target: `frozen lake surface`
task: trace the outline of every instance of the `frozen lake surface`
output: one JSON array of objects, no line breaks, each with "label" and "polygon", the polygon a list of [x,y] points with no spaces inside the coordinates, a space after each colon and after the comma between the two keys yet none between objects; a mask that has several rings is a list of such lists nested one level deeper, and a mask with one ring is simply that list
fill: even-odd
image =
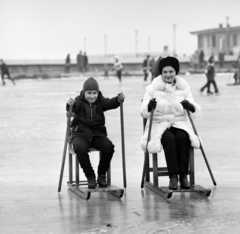
[{"label": "frozen lake surface", "polygon": [[[124,106],[125,143],[127,174],[127,188],[122,199],[118,199],[106,193],[93,193],[88,201],[83,200],[68,190],[67,184],[68,178],[68,166],[66,161],[61,194],[57,192],[66,126],[65,105],[69,97],[77,96],[86,77],[74,77],[58,79],[16,80],[16,86],[6,79],[6,86],[0,87],[0,191],[0,233],[7,234],[19,233],[60,234],[95,233],[132,233],[142,234],[165,233],[183,234],[192,233],[215,233],[220,234],[240,232],[240,188],[239,184],[240,172],[240,144],[239,140],[240,120],[240,86],[227,86],[226,82],[233,82],[232,74],[219,74],[216,78],[221,95],[217,96],[200,95],[199,90],[206,81],[205,75],[197,75],[181,76],[189,82],[195,100],[202,108],[202,115],[200,119],[195,120],[195,125],[202,140],[204,149],[218,186],[213,184],[200,150],[195,150],[195,162],[196,184],[212,190],[210,197],[206,198],[194,193],[174,193],[171,199],[166,200],[147,189],[141,190],[140,187],[144,157],[139,145],[140,138],[142,134],[142,120],[139,114],[139,109],[146,85],[141,77],[123,77],[123,82],[119,83],[115,76],[106,81],[101,77],[94,77],[99,81],[100,89],[106,97],[112,97],[123,91],[126,96]],[[115,152],[112,162],[112,184],[123,188],[122,173],[121,148],[120,109],[107,112],[106,119],[109,136],[115,144]],[[168,186],[168,178],[164,177],[158,180],[164,186]],[[92,153],[93,166],[96,170],[98,158]],[[160,164],[166,163],[161,153],[159,157]]]}]

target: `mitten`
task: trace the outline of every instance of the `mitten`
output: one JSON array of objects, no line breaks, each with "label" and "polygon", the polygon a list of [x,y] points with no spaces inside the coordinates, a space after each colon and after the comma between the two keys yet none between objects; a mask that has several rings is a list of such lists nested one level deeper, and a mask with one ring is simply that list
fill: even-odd
[{"label": "mitten", "polygon": [[184,99],[181,103],[184,109],[188,110],[192,112],[195,112],[195,108],[189,101],[185,100]]},{"label": "mitten", "polygon": [[156,98],[152,99],[149,101],[148,108],[148,112],[151,112],[151,110],[156,108],[157,103],[155,99]]},{"label": "mitten", "polygon": [[124,102],[125,97],[123,93],[119,93],[117,97],[119,103]]}]

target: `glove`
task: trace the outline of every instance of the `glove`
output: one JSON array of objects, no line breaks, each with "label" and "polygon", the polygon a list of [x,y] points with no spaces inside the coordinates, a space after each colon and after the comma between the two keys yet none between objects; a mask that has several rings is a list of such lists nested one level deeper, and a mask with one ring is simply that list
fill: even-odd
[{"label": "glove", "polygon": [[190,111],[194,113],[195,112],[195,108],[189,101],[185,100],[181,101],[183,102],[179,102],[182,104],[183,108]]},{"label": "glove", "polygon": [[125,96],[123,93],[119,93],[117,97],[118,99],[118,101],[119,103],[124,102]]},{"label": "glove", "polygon": [[149,102],[148,107],[148,112],[151,112],[151,110],[156,108],[157,103],[155,97],[153,100],[152,98]]}]

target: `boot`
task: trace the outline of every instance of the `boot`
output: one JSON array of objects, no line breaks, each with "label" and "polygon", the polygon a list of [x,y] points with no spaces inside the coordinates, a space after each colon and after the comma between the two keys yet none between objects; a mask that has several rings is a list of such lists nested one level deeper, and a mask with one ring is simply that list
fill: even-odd
[{"label": "boot", "polygon": [[98,175],[98,177],[97,182],[100,188],[106,188],[108,185],[106,180],[106,176],[104,175]]},{"label": "boot", "polygon": [[169,189],[176,190],[178,187],[178,178],[177,174],[171,174],[170,176]]},{"label": "boot", "polygon": [[95,189],[97,185],[96,182],[96,178],[92,176],[93,177],[90,177],[86,180],[88,180],[88,188],[91,189]]},{"label": "boot", "polygon": [[184,189],[189,189],[190,188],[190,184],[187,178],[187,174],[183,173],[181,174],[180,175],[180,187]]}]

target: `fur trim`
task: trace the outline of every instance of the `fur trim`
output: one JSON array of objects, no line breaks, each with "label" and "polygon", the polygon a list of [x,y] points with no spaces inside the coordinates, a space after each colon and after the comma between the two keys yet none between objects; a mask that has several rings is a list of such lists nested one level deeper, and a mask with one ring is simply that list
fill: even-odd
[{"label": "fur trim", "polygon": [[[166,86],[166,85],[170,85],[168,84],[166,84],[163,80],[161,75],[159,75],[159,76],[155,78],[152,82],[152,85],[155,90],[157,90],[164,91]],[[183,90],[187,89],[188,85],[186,81],[178,76],[175,76],[176,84],[176,89]]]},{"label": "fur trim", "polygon": [[195,118],[200,116],[201,114],[201,107],[196,103],[194,102],[192,103],[195,108],[195,112],[194,113],[190,112],[190,115],[191,119],[195,119]]}]

